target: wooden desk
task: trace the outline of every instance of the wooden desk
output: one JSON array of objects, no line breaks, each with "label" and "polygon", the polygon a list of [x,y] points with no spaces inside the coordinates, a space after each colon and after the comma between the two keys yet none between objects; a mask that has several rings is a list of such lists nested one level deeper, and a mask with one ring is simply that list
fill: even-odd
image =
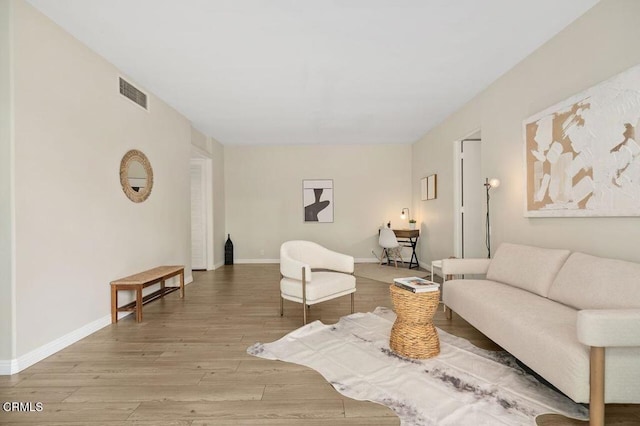
[{"label": "wooden desk", "polygon": [[[136,315],[136,322],[142,322],[142,305],[158,298],[162,298],[167,293],[180,289],[180,298],[184,297],[184,265],[178,265],[176,266],[161,266],[136,274],[116,280],[111,282],[111,308],[112,324],[118,321],[117,313],[121,311],[135,311]],[[118,307],[118,291],[127,290],[136,292],[136,300],[122,307]],[[179,287],[165,287],[165,280],[178,275],[180,276],[180,283]],[[160,289],[144,297],[142,295],[142,289],[157,283],[160,283]]]},{"label": "wooden desk", "polygon": [[411,247],[412,253],[409,265],[409,269],[415,268],[419,268],[418,257],[417,259],[416,251],[417,241],[419,237],[419,229],[412,230],[408,229],[393,229],[394,234],[400,243],[405,243],[404,246],[407,247]]}]

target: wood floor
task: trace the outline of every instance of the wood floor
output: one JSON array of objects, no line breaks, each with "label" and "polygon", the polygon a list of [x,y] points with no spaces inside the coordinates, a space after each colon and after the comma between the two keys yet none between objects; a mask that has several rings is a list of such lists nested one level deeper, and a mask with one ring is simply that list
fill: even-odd
[{"label": "wood floor", "polygon": [[[0,425],[78,425],[97,426],[128,425],[147,426],[261,425],[350,426],[399,425],[399,419],[386,407],[343,397],[313,370],[292,364],[255,358],[246,354],[246,348],[256,342],[271,342],[300,326],[302,321],[301,305],[285,301],[285,316],[279,317],[278,264],[225,266],[215,271],[194,273],[195,282],[187,286],[185,299],[180,299],[177,292],[144,307],[144,322],[136,323],[132,315],[76,343],[16,375],[0,377],[0,401],[42,402],[42,412],[0,412]],[[379,306],[391,306],[387,284],[358,277],[355,309],[362,312],[370,311]],[[435,319],[436,325],[487,349],[498,349],[495,345],[457,316],[448,322],[440,310]],[[312,306],[309,319],[332,323],[349,313],[349,296]],[[640,425],[640,405],[630,406],[607,406],[607,425]],[[538,425],[570,425],[581,424],[554,415],[538,418]]]}]

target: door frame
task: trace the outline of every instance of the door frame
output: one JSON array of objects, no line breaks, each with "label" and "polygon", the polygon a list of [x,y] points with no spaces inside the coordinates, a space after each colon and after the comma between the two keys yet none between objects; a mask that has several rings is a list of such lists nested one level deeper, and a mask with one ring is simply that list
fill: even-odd
[{"label": "door frame", "polygon": [[206,261],[206,270],[214,270],[214,245],[213,241],[214,229],[214,216],[213,193],[213,164],[211,154],[195,146],[192,146],[190,164],[194,161],[203,164],[204,194],[203,212],[205,220]]},{"label": "door frame", "polygon": [[461,138],[453,141],[453,216],[453,222],[454,226],[453,233],[453,248],[455,258],[464,258],[463,247],[463,226],[462,215],[464,212],[461,204],[463,193],[462,183],[463,180],[461,174],[462,170],[460,160],[463,158],[461,154],[461,143],[466,140],[482,141],[481,132],[481,127]]}]

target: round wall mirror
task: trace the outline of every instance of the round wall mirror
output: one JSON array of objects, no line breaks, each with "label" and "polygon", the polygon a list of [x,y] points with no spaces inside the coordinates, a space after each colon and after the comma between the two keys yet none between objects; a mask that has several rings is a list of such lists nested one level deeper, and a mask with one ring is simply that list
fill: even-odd
[{"label": "round wall mirror", "polygon": [[135,149],[129,151],[123,156],[120,167],[120,180],[122,188],[127,197],[134,202],[138,203],[144,201],[149,197],[153,184],[153,171],[146,155],[140,151]]}]

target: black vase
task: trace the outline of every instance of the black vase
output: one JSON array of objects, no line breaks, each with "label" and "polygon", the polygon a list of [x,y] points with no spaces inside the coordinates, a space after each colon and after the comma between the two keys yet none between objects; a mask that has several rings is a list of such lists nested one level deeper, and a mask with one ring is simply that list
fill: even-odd
[{"label": "black vase", "polygon": [[230,238],[230,234],[228,234],[228,237],[225,244],[225,260],[224,264],[227,265],[233,265],[233,244]]}]

